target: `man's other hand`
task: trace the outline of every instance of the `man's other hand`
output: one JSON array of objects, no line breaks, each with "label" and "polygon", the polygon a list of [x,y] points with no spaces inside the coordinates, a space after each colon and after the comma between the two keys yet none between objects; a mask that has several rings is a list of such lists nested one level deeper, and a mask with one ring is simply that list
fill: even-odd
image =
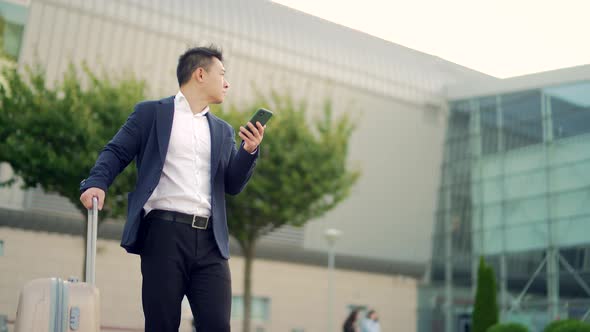
[{"label": "man's other hand", "polygon": [[88,209],[92,209],[92,200],[93,196],[98,198],[98,210],[102,210],[103,207],[106,194],[105,193],[102,189],[93,187],[84,191],[80,197],[80,200],[84,206]]}]

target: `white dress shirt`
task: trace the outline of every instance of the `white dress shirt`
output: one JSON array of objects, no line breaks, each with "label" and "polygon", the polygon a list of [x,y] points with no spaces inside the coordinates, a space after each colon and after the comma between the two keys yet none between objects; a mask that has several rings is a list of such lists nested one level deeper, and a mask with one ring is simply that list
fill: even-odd
[{"label": "white dress shirt", "polygon": [[174,104],[174,114],[170,140],[162,172],[157,186],[144,207],[146,214],[155,209],[166,210],[207,217],[211,216],[211,194],[210,179],[211,157],[211,141],[209,124],[206,115],[209,110],[208,106],[198,114],[193,114],[185,96],[179,91],[175,97]]}]

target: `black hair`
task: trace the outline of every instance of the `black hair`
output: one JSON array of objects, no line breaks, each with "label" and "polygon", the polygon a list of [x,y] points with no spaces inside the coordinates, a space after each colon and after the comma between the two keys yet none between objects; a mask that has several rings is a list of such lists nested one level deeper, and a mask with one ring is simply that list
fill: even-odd
[{"label": "black hair", "polygon": [[357,317],[357,315],[360,311],[359,309],[356,309],[352,310],[345,321],[343,325],[343,330],[346,331],[352,330],[352,327]]},{"label": "black hair", "polygon": [[181,86],[189,81],[191,76],[195,70],[201,67],[207,70],[211,64],[213,58],[216,58],[223,62],[223,57],[221,49],[213,45],[206,47],[193,47],[184,52],[179,58],[177,68],[177,77],[179,86]]}]

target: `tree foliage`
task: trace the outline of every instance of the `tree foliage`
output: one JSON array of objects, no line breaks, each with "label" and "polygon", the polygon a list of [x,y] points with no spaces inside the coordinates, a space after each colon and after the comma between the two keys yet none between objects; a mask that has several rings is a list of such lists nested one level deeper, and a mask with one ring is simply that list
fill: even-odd
[{"label": "tree foliage", "polygon": [[[16,175],[22,179],[25,188],[40,187],[47,192],[59,194],[69,199],[82,213],[87,213],[79,201],[79,184],[88,174],[102,148],[113,136],[133,109],[133,105],[144,98],[145,84],[131,77],[114,79],[105,74],[100,77],[84,65],[81,71],[71,65],[64,75],[62,80],[51,85],[46,80],[44,70],[38,66],[21,71],[14,69],[5,69],[2,74],[6,84],[0,85],[0,161],[9,163]],[[131,190],[135,180],[135,167],[128,167],[117,179],[109,189],[101,219],[124,215],[126,204],[125,193]]]},{"label": "tree foliage", "polygon": [[503,324],[498,324],[494,325],[487,329],[487,332],[529,332],[528,328],[525,326],[521,324],[517,323],[501,323]]},{"label": "tree foliage", "polygon": [[[251,296],[251,270],[257,240],[262,236],[284,225],[302,226],[310,220],[321,216],[336,206],[349,196],[351,189],[360,175],[360,170],[350,167],[348,159],[349,141],[354,129],[353,122],[347,114],[335,118],[332,105],[327,101],[317,117],[312,119],[304,102],[295,102],[287,95],[279,95],[275,93],[268,99],[259,96],[250,106],[239,110],[235,107],[223,108],[218,111],[221,118],[225,119],[235,128],[246,124],[252,114],[260,107],[272,110],[274,115],[267,125],[263,142],[260,147],[260,154],[254,174],[244,191],[235,197],[227,197],[229,231],[240,245],[245,258],[244,287],[244,320],[243,331],[249,331]],[[237,144],[242,140],[236,135]]]}]

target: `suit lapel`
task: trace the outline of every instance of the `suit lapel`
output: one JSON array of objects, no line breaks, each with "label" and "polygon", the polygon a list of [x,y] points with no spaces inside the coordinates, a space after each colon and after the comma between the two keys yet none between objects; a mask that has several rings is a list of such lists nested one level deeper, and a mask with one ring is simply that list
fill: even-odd
[{"label": "suit lapel", "polygon": [[211,171],[210,169],[211,177],[211,182],[215,178],[216,172],[218,168],[217,166],[219,162],[224,142],[222,132],[222,126],[219,119],[216,117],[209,111],[207,115],[210,130],[211,142]]},{"label": "suit lapel", "polygon": [[169,144],[171,133],[173,120],[174,110],[174,97],[170,97],[162,100],[160,102],[157,106],[156,119],[156,126],[158,141],[159,154],[162,162],[164,162]]}]

